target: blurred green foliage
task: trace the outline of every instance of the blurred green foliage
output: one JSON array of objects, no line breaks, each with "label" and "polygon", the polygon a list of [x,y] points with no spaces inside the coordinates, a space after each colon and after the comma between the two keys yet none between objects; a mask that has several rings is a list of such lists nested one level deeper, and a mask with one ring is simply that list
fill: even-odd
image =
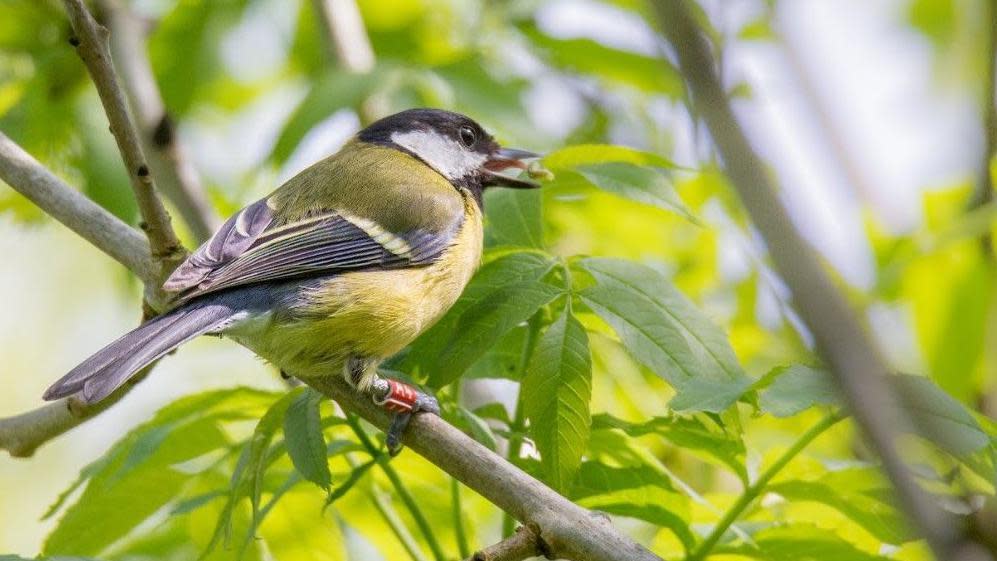
[{"label": "blurred green foliage", "polygon": [[[669,125],[651,118],[651,107],[664,103],[687,115],[681,77],[663,55],[634,52],[586,38],[557,36],[538,21],[540,2],[359,1],[378,64],[362,76],[345,71],[332,59],[310,1],[168,0],[124,3],[148,20],[148,53],[159,89],[185,140],[243,118],[267,100],[283,100],[277,125],[251,128],[264,147],[222,174],[206,173],[211,196],[227,214],[272,185],[316,128],[342,110],[367,120],[372,106],[384,114],[415,105],[443,106],[470,114],[506,143],[547,150],[544,163],[557,177],[540,192],[489,192],[486,201],[486,262],[453,310],[385,368],[433,388],[448,420],[581,505],[630,520],[632,533],[666,559],[680,559],[697,548],[729,506],[807,430],[839,405],[836,393],[753,241],[746,219],[712,154],[685,167],[672,162]],[[391,460],[355,420],[346,420],[308,388],[281,394],[233,388],[198,394],[173,403],[124,436],[59,497],[46,516],[59,519],[39,554],[52,559],[394,559],[465,555],[459,535],[478,548],[499,538],[501,512],[465,489],[453,503],[447,475],[409,452]],[[993,495],[995,425],[978,411],[995,405],[994,258],[980,247],[979,237],[993,230],[994,209],[987,207],[965,214],[970,192],[960,186],[925,199],[926,226],[906,235],[889,234],[870,216],[867,233],[876,258],[876,286],[866,294],[852,288],[856,306],[902,310],[914,328],[923,377],[898,376],[898,384],[918,405],[918,432],[905,447],[924,485],[950,510],[968,512],[978,495]],[[905,526],[889,487],[847,423],[837,424],[780,472],[711,550],[728,558],[854,560],[929,558]],[[56,1],[8,0],[0,4],[0,129],[117,216],[137,221],[129,188],[91,84],[68,43],[69,27]],[[935,42],[940,57],[979,35],[957,0],[908,1],[910,24]],[[580,103],[581,117],[559,132],[536,128],[527,100],[534,86],[553,78]],[[223,46],[246,38],[239,28],[275,17],[278,58],[249,75]],[[707,29],[719,50],[727,39],[777,40],[768,11],[739,29]],[[0,209],[27,223],[44,217],[7,189],[0,191]],[[605,5],[654,28],[643,3],[617,0]],[[723,255],[738,255],[748,265],[733,273],[720,265]],[[519,382],[516,386],[482,384],[497,379]],[[238,153],[242,146],[221,146],[221,153]]]}]

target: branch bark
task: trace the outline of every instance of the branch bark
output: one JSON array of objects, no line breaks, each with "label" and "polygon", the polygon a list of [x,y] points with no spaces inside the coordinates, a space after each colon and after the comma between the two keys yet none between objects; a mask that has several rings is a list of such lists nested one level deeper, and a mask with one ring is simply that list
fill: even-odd
[{"label": "branch bark", "polygon": [[543,556],[541,545],[535,533],[525,526],[520,526],[513,535],[493,545],[474,553],[467,561],[522,561],[529,558]]},{"label": "branch bark", "polygon": [[[143,310],[146,315],[163,308],[168,299],[161,289],[162,282],[187,255],[173,229],[170,218],[159,197],[110,58],[107,29],[96,22],[81,0],[63,0],[75,35],[70,39],[87,68],[99,94],[132,185],[148,241],[144,243],[138,233],[63,183],[6,137],[0,134],[0,171],[6,181],[56,218],[126,266],[144,282],[147,308]],[[135,384],[130,382],[99,404],[85,405],[71,397],[16,416],[0,419],[0,449],[6,449],[13,456],[29,456],[41,445],[104,411],[123,397]],[[134,379],[136,383],[144,377],[144,373]]]},{"label": "branch bark", "polygon": [[766,243],[775,266],[791,290],[796,308],[816,339],[819,351],[827,362],[862,432],[880,457],[883,467],[893,484],[905,512],[939,559],[950,561],[983,560],[991,557],[977,545],[965,540],[955,520],[940,508],[918,485],[894,445],[903,428],[911,426],[910,417],[887,378],[889,369],[845,297],[822,267],[815,253],[795,229],[765,169],[734,116],[717,75],[710,47],[683,0],[657,0],[654,5],[662,29],[678,55],[679,65],[692,94],[695,107],[707,125],[733,184]]},{"label": "branch bark", "polygon": [[175,125],[165,106],[154,77],[147,53],[145,24],[124,4],[115,0],[103,0],[99,3],[110,28],[110,49],[140,132],[139,136],[144,153],[148,155],[152,172],[165,196],[171,201],[197,240],[202,242],[209,238],[220,224],[218,216],[207,199],[198,173],[191,163],[178,139]]},{"label": "branch bark", "polygon": [[370,72],[374,67],[375,61],[373,50],[357,5],[354,0],[313,0],[313,5],[325,35],[329,52],[347,71],[362,73]]},{"label": "branch bark", "polygon": [[0,449],[6,449],[12,457],[26,458],[32,456],[38,447],[70,430],[105,411],[122,399],[145,375],[155,365],[150,365],[145,370],[102,401],[92,404],[85,403],[73,397],[61,399],[38,408],[12,417],[0,418]]},{"label": "branch bark", "polygon": [[[561,558],[576,561],[661,561],[658,557],[617,530],[608,519],[578,506],[530,476],[437,416],[429,414],[418,414],[412,420],[403,437],[404,444],[518,520],[536,535],[544,553],[551,558]],[[366,397],[357,393],[339,376],[301,380],[340,404],[344,411],[355,413],[385,431],[390,423],[389,414]]]},{"label": "branch bark", "polygon": [[48,214],[133,272],[146,284],[156,282],[158,271],[150,253],[148,242],[140,232],[126,224],[61,180],[5,135],[0,132],[0,178]]},{"label": "branch bark", "polygon": [[[376,62],[372,46],[359,10],[355,0],[311,0],[322,29],[330,58],[336,60],[344,70],[364,74],[373,70]],[[376,92],[360,102],[356,110],[362,124],[366,126],[387,113],[387,100]]]},{"label": "branch bark", "polygon": [[74,34],[71,41],[87,68],[96,87],[109,121],[111,130],[123,158],[143,221],[143,228],[148,236],[153,258],[161,265],[160,274],[164,277],[184,259],[186,253],[172,228],[170,218],[156,192],[155,184],[128,112],[125,98],[112,65],[108,44],[108,30],[95,21],[82,0],[64,0]]}]

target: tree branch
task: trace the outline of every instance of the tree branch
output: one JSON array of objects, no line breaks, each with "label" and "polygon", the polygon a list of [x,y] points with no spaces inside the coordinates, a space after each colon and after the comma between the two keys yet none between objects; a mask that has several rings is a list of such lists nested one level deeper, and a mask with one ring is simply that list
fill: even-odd
[{"label": "tree branch", "polygon": [[331,56],[338,60],[344,69],[352,72],[365,73],[371,71],[376,63],[372,47],[355,0],[313,0],[314,8],[327,39],[326,43]]},{"label": "tree branch", "polygon": [[110,47],[114,61],[141,133],[140,138],[144,153],[148,155],[153,174],[165,196],[171,201],[198,241],[202,242],[210,237],[219,225],[219,218],[206,197],[199,175],[187,157],[178,139],[174,123],[167,111],[155,80],[147,53],[145,25],[127,6],[116,0],[101,0],[100,5],[110,28]]},{"label": "tree branch", "polygon": [[[4,136],[0,135],[0,170],[5,180],[49,213],[125,265],[144,281],[147,304],[160,310],[167,300],[161,289],[162,281],[187,255],[173,229],[170,218],[157,195],[155,185],[126,106],[125,99],[110,59],[107,30],[95,21],[81,0],[63,0],[74,32],[71,41],[87,68],[97,89],[131,182],[148,240],[147,245],[135,231],[63,183]],[[0,449],[6,449],[13,456],[29,456],[41,445],[104,411],[123,397],[154,365],[150,365],[143,373],[98,404],[86,405],[71,397],[16,416],[0,419]]]},{"label": "tree branch", "polygon": [[0,178],[48,214],[133,272],[145,283],[155,282],[158,273],[149,250],[149,245],[142,233],[126,224],[57,177],[0,131]]},{"label": "tree branch", "polygon": [[109,121],[111,130],[123,158],[143,220],[143,228],[148,236],[153,257],[161,265],[160,273],[164,278],[185,256],[185,252],[171,225],[170,218],[155,190],[155,184],[130,118],[124,95],[113,68],[108,47],[108,30],[96,22],[81,0],[64,0],[74,34],[71,41],[87,68],[96,87]]},{"label": "tree branch", "polygon": [[[413,418],[402,439],[404,444],[521,522],[535,533],[550,558],[562,558],[577,561],[661,561],[656,556],[616,529],[608,519],[578,506],[492,452],[436,415],[418,414]],[[302,381],[337,402],[345,412],[356,414],[385,431],[390,423],[390,414],[350,387],[340,375],[321,378],[306,378]]]},{"label": "tree branch", "polygon": [[6,449],[11,456],[23,458],[32,456],[38,447],[83,423],[108,409],[119,401],[153,368],[155,362],[99,403],[87,404],[73,397],[61,399],[38,408],[12,417],[0,418],[0,449]]},{"label": "tree branch", "polygon": [[513,535],[493,545],[474,553],[467,561],[519,561],[544,555],[539,541],[535,533],[525,526],[520,526]]},{"label": "tree branch", "polygon": [[827,362],[860,428],[881,459],[884,470],[894,485],[904,510],[939,559],[949,561],[990,558],[978,545],[965,541],[954,519],[942,510],[918,485],[896,449],[895,442],[903,429],[912,425],[909,416],[887,378],[889,369],[844,296],[823,268],[814,252],[795,229],[780,201],[765,169],[736,120],[718,78],[709,46],[683,0],[657,0],[654,5],[661,26],[677,53],[680,67],[692,93],[696,108],[708,127],[730,178],[767,245],[776,269],[787,283],[801,317],[816,338],[819,351]]},{"label": "tree branch", "polygon": [[[367,73],[373,70],[375,65],[375,56],[363,21],[355,0],[311,0],[322,28],[330,58],[337,61],[345,71],[360,73]],[[362,124],[369,124],[387,113],[387,100],[376,92],[360,102],[356,110]]]}]

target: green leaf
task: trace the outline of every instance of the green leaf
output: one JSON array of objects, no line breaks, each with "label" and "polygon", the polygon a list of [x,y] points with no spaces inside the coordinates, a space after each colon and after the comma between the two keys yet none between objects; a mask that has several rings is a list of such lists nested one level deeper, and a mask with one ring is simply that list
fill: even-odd
[{"label": "green leaf", "polygon": [[517,252],[505,255],[485,265],[477,272],[453,307],[432,327],[424,333],[411,345],[408,353],[398,361],[397,368],[402,371],[415,369],[430,377],[430,384],[438,387],[450,382],[458,376],[438,371],[444,365],[440,364],[439,359],[445,347],[453,337],[461,316],[471,307],[503,287],[511,284],[529,281],[539,282],[554,267],[554,261],[542,254],[531,252]]},{"label": "green leaf", "polygon": [[719,425],[714,416],[702,414],[689,415],[673,415],[666,417],[654,417],[642,423],[632,423],[604,413],[592,417],[592,431],[618,429],[633,437],[655,434],[666,439],[674,445],[702,457],[710,458],[731,469],[743,482],[747,483],[748,476],[745,464],[746,449],[742,437],[737,431],[729,430]]},{"label": "green leaf", "polygon": [[484,204],[486,220],[486,241],[488,246],[514,246],[543,249],[542,211],[542,193],[537,189],[528,190],[512,189],[490,189],[484,193]]},{"label": "green leaf", "polygon": [[[905,404],[909,409],[917,432],[950,454],[963,459],[989,445],[991,439],[966,407],[947,393],[926,377],[898,374],[890,377],[890,381],[897,393],[903,396]],[[838,393],[827,372],[802,366],[776,369],[764,379],[774,378],[773,382],[761,392],[760,404],[763,409],[777,416],[783,417],[790,416],[818,404],[830,405],[839,402]]]},{"label": "green leaf", "polygon": [[[493,325],[487,328],[483,325],[472,326],[476,335],[474,344],[482,346],[478,348],[459,348],[469,343],[471,333],[464,328],[475,316],[487,320],[502,320],[500,312],[510,310],[495,310],[517,290],[540,287],[539,291],[546,292],[554,288],[542,281],[555,264],[548,256],[533,252],[517,252],[505,255],[483,266],[472,279],[458,300],[442,319],[414,342],[407,354],[398,361],[397,368],[404,371],[417,371],[428,376],[428,384],[433,387],[440,387],[453,381],[519,322],[506,315],[500,325]],[[448,358],[457,358],[461,363],[447,363]],[[522,300],[510,304],[523,305]],[[546,296],[534,293],[534,297]]]},{"label": "green leaf", "polygon": [[723,545],[714,548],[714,553],[740,555],[766,561],[887,561],[887,558],[861,550],[831,531],[806,524],[793,524],[795,525],[777,526],[762,530],[752,536],[753,544]]},{"label": "green leaf", "polygon": [[595,285],[582,291],[579,295],[583,302],[615,330],[628,350],[636,359],[674,386],[678,394],[670,405],[675,410],[722,411],[740,397],[750,386],[751,382],[738,363],[724,333],[707,318],[664,277],[652,269],[635,263],[616,259],[586,258],[576,263],[595,278]]},{"label": "green leaf", "polygon": [[522,325],[515,327],[508,332],[464,373],[464,378],[499,378],[519,381],[521,374],[520,370],[523,350],[529,330],[528,326]]},{"label": "green leaf", "polygon": [[[163,408],[150,421],[135,428],[108,451],[103,458],[86,467],[74,487],[86,482],[86,487],[76,502],[66,510],[55,529],[47,537],[43,550],[46,555],[66,553],[94,556],[116,542],[180,495],[190,476],[175,466],[230,445],[228,438],[218,427],[221,421],[251,418],[272,401],[275,394],[253,390],[237,389],[208,392],[184,398]],[[58,502],[51,511],[58,510]]]},{"label": "green leaf", "polygon": [[287,412],[291,405],[300,398],[307,388],[303,387],[292,390],[272,405],[259,421],[247,446],[248,452],[246,464],[246,472],[248,472],[248,482],[251,492],[250,497],[253,507],[255,519],[258,510],[263,486],[263,478],[267,465],[267,452],[276,433],[280,428]]},{"label": "green leaf", "polygon": [[593,40],[585,38],[573,39],[555,39],[531,27],[527,27],[523,30],[552,64],[576,72],[592,75],[598,79],[609,83],[630,86],[649,93],[660,93],[677,99],[683,95],[683,86],[680,76],[667,60],[619,50],[605,46]]},{"label": "green leaf", "polygon": [[328,490],[331,484],[331,475],[326,454],[326,444],[321,424],[320,406],[323,396],[314,390],[306,389],[289,405],[284,420],[284,431],[287,450],[294,467],[305,479],[314,483],[323,489]]},{"label": "green leaf", "polygon": [[570,307],[565,307],[562,313],[540,338],[522,383],[521,392],[525,414],[530,421],[530,433],[541,455],[541,463],[547,483],[562,493],[569,488],[588,441],[590,429],[591,371],[592,367],[587,335],[584,328],[571,313]]},{"label": "green leaf", "polygon": [[437,387],[448,383],[460,375],[488,349],[497,343],[505,333],[517,325],[527,320],[542,307],[564,293],[563,289],[538,280],[529,280],[498,288],[471,306],[460,316],[455,329],[438,362],[446,368],[430,376],[429,384]]},{"label": "green leaf", "polygon": [[624,162],[607,162],[603,163],[582,165],[575,168],[586,180],[596,187],[608,192],[639,202],[677,213],[694,223],[700,223],[685,206],[674,189],[671,178],[663,171]]},{"label": "green leaf", "polygon": [[289,392],[273,403],[258,421],[252,435],[243,447],[240,457],[231,477],[228,498],[217,521],[212,537],[199,558],[206,559],[223,539],[228,540],[231,532],[233,514],[236,506],[243,497],[249,495],[252,506],[252,525],[258,524],[260,501],[262,493],[264,473],[269,464],[268,460],[270,445],[277,431],[281,427],[288,408],[307,388],[301,387]]},{"label": "green leaf", "polygon": [[675,167],[673,162],[657,154],[622,146],[603,144],[582,144],[565,147],[548,154],[543,159],[544,166],[553,170],[570,170],[585,165],[615,162],[620,162],[643,166],[654,166],[664,168],[671,168]]},{"label": "green leaf", "polygon": [[840,402],[839,394],[830,375],[825,371],[801,365],[794,365],[775,369],[765,376],[764,380],[773,380],[761,393],[759,403],[762,409],[777,417],[789,417],[816,405],[832,405]]},{"label": "green leaf", "polygon": [[675,488],[668,476],[647,466],[627,467],[611,467],[595,461],[587,461],[581,464],[570,498],[584,507],[607,513],[634,518],[670,529],[688,551],[696,540],[689,528],[690,509],[689,500]]},{"label": "green leaf", "polygon": [[895,507],[895,499],[892,490],[884,484],[880,475],[872,468],[863,468],[828,472],[815,481],[791,480],[770,485],[768,491],[778,494],[789,500],[797,502],[817,502],[837,510],[861,526],[878,539],[886,543],[899,544],[914,538],[907,526],[904,516]]},{"label": "green leaf", "polygon": [[458,413],[465,428],[469,431],[471,436],[477,441],[493,451],[496,451],[496,438],[490,426],[479,416],[463,407],[458,407]]},{"label": "green leaf", "polygon": [[947,452],[957,457],[965,457],[991,444],[990,438],[964,405],[943,391],[932,381],[924,377],[908,375],[896,375],[892,379],[897,392],[903,395],[905,404],[912,413],[912,418],[919,433]]}]

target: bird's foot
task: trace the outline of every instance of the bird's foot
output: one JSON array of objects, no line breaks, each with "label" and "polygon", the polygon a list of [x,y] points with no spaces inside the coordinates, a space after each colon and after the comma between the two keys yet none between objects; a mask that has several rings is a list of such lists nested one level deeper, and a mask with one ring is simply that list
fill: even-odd
[{"label": "bird's foot", "polygon": [[389,454],[393,456],[398,454],[402,449],[401,438],[413,415],[419,412],[428,412],[436,415],[440,415],[440,409],[437,399],[407,384],[395,380],[379,378],[374,382],[373,395],[374,402],[383,407],[394,415],[386,436],[386,443]]}]

